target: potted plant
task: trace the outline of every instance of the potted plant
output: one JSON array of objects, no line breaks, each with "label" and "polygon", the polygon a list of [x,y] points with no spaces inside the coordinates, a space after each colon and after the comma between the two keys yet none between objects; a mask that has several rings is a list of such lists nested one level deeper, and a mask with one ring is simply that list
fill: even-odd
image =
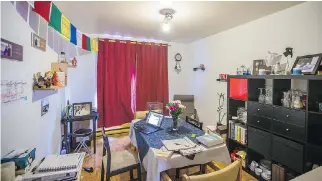
[{"label": "potted plant", "polygon": [[182,105],[180,100],[174,100],[176,101],[172,101],[167,104],[166,107],[169,111],[170,115],[172,116],[173,124],[172,130],[175,131],[179,130],[178,129],[178,122],[180,114],[183,113],[183,112],[186,107],[183,105]]}]

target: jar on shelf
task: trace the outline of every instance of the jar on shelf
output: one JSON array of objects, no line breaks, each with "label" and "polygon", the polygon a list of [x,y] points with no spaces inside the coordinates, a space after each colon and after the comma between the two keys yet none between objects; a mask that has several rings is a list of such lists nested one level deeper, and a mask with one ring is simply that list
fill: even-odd
[{"label": "jar on shelf", "polygon": [[66,52],[61,52],[58,57],[58,63],[68,63],[66,60],[65,53]]}]

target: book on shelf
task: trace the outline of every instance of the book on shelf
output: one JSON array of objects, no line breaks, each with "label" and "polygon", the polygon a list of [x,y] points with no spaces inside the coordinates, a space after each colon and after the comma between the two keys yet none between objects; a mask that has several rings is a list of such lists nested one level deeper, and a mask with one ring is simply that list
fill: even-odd
[{"label": "book on shelf", "polygon": [[229,123],[229,134],[231,139],[243,144],[246,144],[247,140],[247,129],[243,124],[239,123],[235,123],[234,121],[230,120]]}]

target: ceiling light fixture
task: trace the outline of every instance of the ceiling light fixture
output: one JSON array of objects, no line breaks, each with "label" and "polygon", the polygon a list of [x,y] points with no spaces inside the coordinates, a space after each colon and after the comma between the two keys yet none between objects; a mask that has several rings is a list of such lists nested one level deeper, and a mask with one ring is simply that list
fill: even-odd
[{"label": "ceiling light fixture", "polygon": [[172,9],[169,9],[165,8],[167,9],[162,9],[160,10],[160,14],[164,15],[165,16],[163,21],[162,22],[162,30],[165,32],[169,32],[171,28],[170,21],[171,19],[172,21],[173,15],[176,12]]}]

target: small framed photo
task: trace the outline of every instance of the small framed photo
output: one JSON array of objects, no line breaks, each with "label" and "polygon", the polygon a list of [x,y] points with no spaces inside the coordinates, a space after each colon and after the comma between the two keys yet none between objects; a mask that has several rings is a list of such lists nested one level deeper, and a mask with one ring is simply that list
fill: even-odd
[{"label": "small framed photo", "polygon": [[293,68],[300,68],[303,74],[308,75],[314,75],[316,74],[319,67],[321,63],[322,58],[322,54],[315,54],[313,55],[309,55],[297,57],[292,68],[293,71]]},{"label": "small framed photo", "polygon": [[31,43],[33,47],[45,52],[46,50],[46,40],[45,40],[39,36],[34,33],[31,33],[31,37],[32,37]]},{"label": "small framed photo", "polygon": [[79,117],[84,116],[91,115],[92,109],[92,102],[85,102],[81,103],[74,103],[73,106],[73,116],[75,117]]}]

